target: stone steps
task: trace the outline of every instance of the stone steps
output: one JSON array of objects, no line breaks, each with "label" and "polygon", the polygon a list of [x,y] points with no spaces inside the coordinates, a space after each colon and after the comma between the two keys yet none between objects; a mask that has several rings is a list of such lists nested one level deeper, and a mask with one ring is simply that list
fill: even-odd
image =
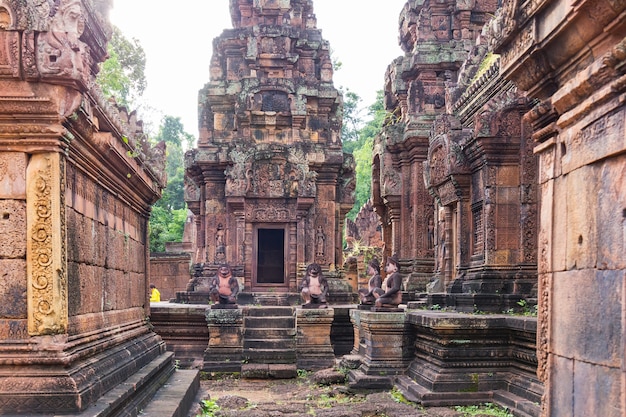
[{"label": "stone steps", "polygon": [[419,403],[425,406],[431,406],[438,407],[460,405],[474,405],[492,401],[493,391],[463,392],[436,392],[432,391],[427,388],[422,386],[406,375],[402,375],[395,378],[394,385],[408,400]]},{"label": "stone steps", "polygon": [[506,407],[517,417],[536,417],[540,415],[540,405],[520,397],[510,392],[502,390],[496,390],[493,397],[495,403]]},{"label": "stone steps", "polygon": [[287,328],[269,328],[265,327],[251,328],[246,328],[245,331],[246,339],[253,340],[280,339],[284,339],[288,338],[295,337],[296,333],[295,324],[293,327]]},{"label": "stone steps", "polygon": [[259,351],[269,351],[267,352],[276,351],[295,350],[296,346],[296,342],[295,337],[270,339],[271,338],[263,339],[250,339],[246,337],[243,343],[244,353],[246,350]]},{"label": "stone steps", "polygon": [[245,362],[242,366],[242,376],[250,378],[291,378],[297,376],[296,361],[296,324],[295,311],[293,307],[266,306],[264,307],[252,307],[246,308],[243,321],[244,325],[243,334],[243,358]]},{"label": "stone steps", "polygon": [[159,417],[186,417],[193,404],[195,397],[200,385],[199,376],[199,371],[195,370],[177,370],[169,379],[166,383],[155,395],[152,399],[142,411],[140,416]]},{"label": "stone steps", "polygon": [[243,364],[241,368],[241,374],[243,378],[257,379],[266,379],[270,378],[279,379],[291,379],[297,377],[297,369],[296,364]]},{"label": "stone steps", "polygon": [[117,417],[139,415],[144,415],[152,417],[186,417],[191,407],[195,396],[199,389],[199,370],[175,370],[171,365],[173,352],[167,352],[147,365],[98,399],[95,403],[79,414],[68,414],[67,417]]},{"label": "stone steps", "polygon": [[245,310],[246,317],[289,317],[287,316],[295,317],[295,311],[293,307],[277,306],[267,306],[263,307],[246,307]]},{"label": "stone steps", "polygon": [[295,328],[295,317],[289,316],[281,316],[277,317],[244,317],[244,330],[265,329],[291,329]]}]

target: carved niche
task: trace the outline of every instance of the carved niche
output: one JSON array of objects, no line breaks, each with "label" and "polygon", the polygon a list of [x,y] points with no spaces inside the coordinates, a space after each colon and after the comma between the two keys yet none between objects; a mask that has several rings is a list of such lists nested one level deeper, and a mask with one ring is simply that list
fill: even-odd
[{"label": "carved niche", "polygon": [[457,187],[457,180],[454,176],[470,174],[471,170],[461,143],[464,138],[460,128],[460,124],[456,118],[444,115],[437,118],[431,134],[435,137],[430,142],[427,159],[424,163],[424,178],[426,186],[432,195],[439,200],[441,204],[446,205],[457,200],[461,192]]}]

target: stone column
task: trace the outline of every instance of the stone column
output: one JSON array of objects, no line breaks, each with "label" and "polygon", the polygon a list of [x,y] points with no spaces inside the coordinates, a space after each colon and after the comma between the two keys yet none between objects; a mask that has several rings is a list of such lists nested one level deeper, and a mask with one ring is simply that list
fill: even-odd
[{"label": "stone column", "polygon": [[296,347],[297,365],[298,369],[315,370],[332,367],[335,362],[335,358],[330,337],[331,327],[335,311],[331,308],[321,309],[304,309],[298,308],[296,311],[296,324],[297,328]]},{"label": "stone column", "polygon": [[208,324],[209,340],[208,346],[205,351],[204,358],[203,370],[209,372],[241,372],[242,359],[243,355],[243,314],[241,309],[207,309],[206,314],[206,319]]},{"label": "stone column", "polygon": [[357,370],[349,372],[349,385],[353,388],[387,389],[392,387],[394,376],[403,374],[412,359],[413,344],[410,329],[406,321],[406,312],[395,313],[387,312],[371,312],[362,310],[358,312],[360,317],[360,325],[359,332],[364,342],[364,349],[361,366]]}]

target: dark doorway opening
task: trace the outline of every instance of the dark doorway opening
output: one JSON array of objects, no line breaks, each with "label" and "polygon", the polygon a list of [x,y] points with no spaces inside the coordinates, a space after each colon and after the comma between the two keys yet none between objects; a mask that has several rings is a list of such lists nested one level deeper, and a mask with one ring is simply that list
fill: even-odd
[{"label": "dark doorway opening", "polygon": [[258,231],[258,237],[257,274],[256,284],[276,284],[285,285],[285,280],[284,250],[285,236],[284,229],[260,229]]}]

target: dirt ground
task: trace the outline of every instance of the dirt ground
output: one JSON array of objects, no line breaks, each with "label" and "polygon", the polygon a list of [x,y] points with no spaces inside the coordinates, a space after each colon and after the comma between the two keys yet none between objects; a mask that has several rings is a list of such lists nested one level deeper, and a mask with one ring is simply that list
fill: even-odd
[{"label": "dirt ground", "polygon": [[253,380],[227,376],[209,378],[205,375],[201,382],[200,391],[188,417],[203,416],[202,411],[199,404],[202,400],[210,400],[207,405],[214,407],[212,413],[203,414],[204,416],[225,417],[290,417],[303,416],[326,417],[461,417],[465,415],[451,408],[440,407],[434,408],[425,408],[413,403],[404,403],[392,390],[385,392],[350,392],[344,382],[327,385],[320,385],[313,380],[312,375],[303,375],[295,379],[282,380],[276,379]]}]

